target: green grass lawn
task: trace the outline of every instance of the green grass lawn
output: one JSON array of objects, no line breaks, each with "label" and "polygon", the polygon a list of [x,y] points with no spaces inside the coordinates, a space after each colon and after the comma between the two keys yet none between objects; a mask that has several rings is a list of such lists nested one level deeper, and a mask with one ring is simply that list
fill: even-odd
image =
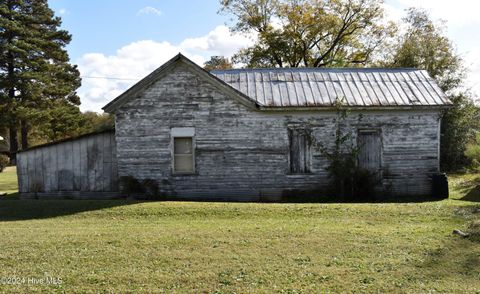
[{"label": "green grass lawn", "polygon": [[[453,229],[465,230],[471,221],[480,218],[480,195],[474,186],[480,182],[480,175],[451,176],[452,196],[449,200],[419,203],[387,204],[268,204],[246,203],[141,202],[129,201],[42,201],[0,200],[0,292],[180,292],[248,293],[253,292],[306,293],[319,292],[480,293],[480,243],[451,234]],[[9,277],[30,278],[30,285],[2,285],[1,280]],[[62,279],[61,285],[32,285],[33,278],[38,280],[46,276]],[[0,174],[0,184],[5,182],[5,174]]]},{"label": "green grass lawn", "polygon": [[16,193],[18,191],[17,178],[16,171],[16,167],[6,167],[4,171],[0,173],[0,192],[6,192],[10,194],[12,193]]}]

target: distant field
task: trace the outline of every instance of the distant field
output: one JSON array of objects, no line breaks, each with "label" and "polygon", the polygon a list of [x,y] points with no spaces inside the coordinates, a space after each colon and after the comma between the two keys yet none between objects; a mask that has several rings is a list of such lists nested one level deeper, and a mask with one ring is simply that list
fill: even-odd
[{"label": "distant field", "polygon": [[[0,200],[0,292],[160,292],[197,292],[238,293],[261,292],[297,293],[329,292],[429,293],[478,293],[480,289],[480,244],[451,234],[453,229],[465,229],[470,221],[480,218],[480,195],[475,187],[480,181],[480,175],[452,176],[452,199],[434,202],[395,204],[277,204],[165,202],[105,201],[38,201]],[[45,276],[62,279],[60,285],[31,285]],[[5,285],[5,279],[13,277],[30,279],[19,285]],[[0,174],[0,183],[5,183],[5,174]]]},{"label": "distant field", "polygon": [[0,173],[0,192],[15,193],[18,191],[17,178],[16,171],[16,167],[7,167],[4,171]]}]

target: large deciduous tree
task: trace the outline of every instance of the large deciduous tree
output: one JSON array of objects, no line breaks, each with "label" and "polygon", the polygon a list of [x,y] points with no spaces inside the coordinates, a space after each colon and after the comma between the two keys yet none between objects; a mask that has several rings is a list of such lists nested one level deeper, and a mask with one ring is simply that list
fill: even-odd
[{"label": "large deciduous tree", "polygon": [[352,66],[363,65],[369,62],[375,49],[392,30],[391,25],[384,25],[382,0],[221,0],[221,11],[234,16],[234,30],[244,32],[256,32],[258,37],[256,43],[251,47],[242,50],[234,56],[234,61],[253,67],[297,67]]},{"label": "large deciduous tree", "polygon": [[441,130],[441,164],[443,169],[448,171],[457,169],[468,164],[467,159],[464,154],[467,143],[473,139],[480,126],[480,110],[474,103],[470,93],[464,89],[463,84],[466,72],[462,59],[456,52],[452,43],[446,35],[443,22],[433,22],[425,10],[412,8],[407,11],[407,15],[403,20],[405,27],[404,33],[399,35],[390,57],[382,62],[381,66],[398,67],[412,67],[426,70],[437,82],[453,103],[452,107],[444,112]]},{"label": "large deciduous tree", "polygon": [[233,67],[229,59],[223,56],[211,56],[210,60],[206,61],[204,65],[204,69],[208,71],[217,70],[221,70],[232,69]]},{"label": "large deciduous tree", "polygon": [[48,6],[47,0],[5,0],[0,3],[0,109],[2,116],[2,122],[9,127],[10,151],[13,162],[18,148],[18,128],[20,128],[22,147],[27,149],[29,127],[45,116],[38,115],[38,111],[66,103],[73,106],[77,106],[81,103],[75,91],[80,85],[80,77],[76,66],[71,65],[65,47],[71,40],[71,36],[67,31],[60,29],[61,21]]}]

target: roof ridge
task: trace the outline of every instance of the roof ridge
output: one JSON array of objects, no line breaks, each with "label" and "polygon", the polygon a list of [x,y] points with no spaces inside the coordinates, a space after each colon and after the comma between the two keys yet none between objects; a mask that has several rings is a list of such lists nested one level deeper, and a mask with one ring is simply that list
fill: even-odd
[{"label": "roof ridge", "polygon": [[209,72],[213,73],[230,72],[241,71],[239,72],[253,71],[289,71],[287,70],[294,71],[424,71],[424,69],[413,68],[409,67],[397,67],[393,68],[383,67],[290,67],[278,68],[271,67],[267,68],[236,68],[232,69],[212,70]]}]

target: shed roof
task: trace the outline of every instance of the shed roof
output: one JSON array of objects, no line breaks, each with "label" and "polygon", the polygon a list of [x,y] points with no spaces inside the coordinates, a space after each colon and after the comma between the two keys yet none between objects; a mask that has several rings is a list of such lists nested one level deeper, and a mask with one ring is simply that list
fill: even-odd
[{"label": "shed roof", "polygon": [[420,106],[442,106],[451,104],[447,97],[425,70],[398,68],[393,69],[377,68],[271,68],[269,69],[239,69],[210,71],[212,74],[232,87],[254,100],[261,106],[274,108],[305,107],[319,107],[332,106],[337,98],[343,99],[345,104],[354,107],[387,107]]}]

